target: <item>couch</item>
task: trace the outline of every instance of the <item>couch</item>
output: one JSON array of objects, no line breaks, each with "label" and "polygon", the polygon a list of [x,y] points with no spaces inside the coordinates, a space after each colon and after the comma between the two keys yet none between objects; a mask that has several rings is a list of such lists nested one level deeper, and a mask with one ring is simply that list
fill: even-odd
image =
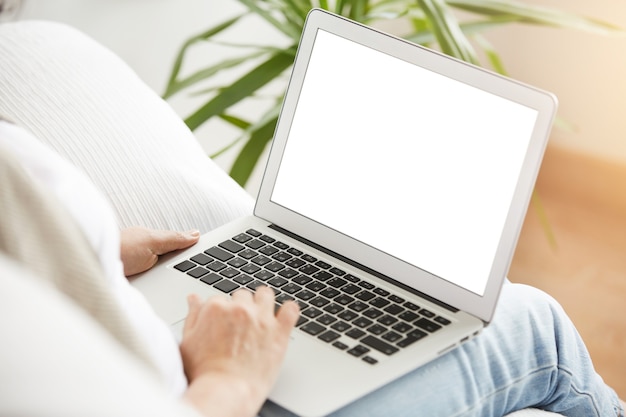
[{"label": "couch", "polygon": [[[29,130],[86,173],[111,202],[121,228],[138,225],[152,228],[185,230],[197,228],[204,233],[238,216],[250,214],[254,200],[207,157],[192,134],[171,108],[143,83],[133,71],[113,53],[78,31],[65,25],[51,22],[24,21],[0,24],[0,114]],[[555,414],[528,408],[514,413],[507,417],[547,417]]]}]

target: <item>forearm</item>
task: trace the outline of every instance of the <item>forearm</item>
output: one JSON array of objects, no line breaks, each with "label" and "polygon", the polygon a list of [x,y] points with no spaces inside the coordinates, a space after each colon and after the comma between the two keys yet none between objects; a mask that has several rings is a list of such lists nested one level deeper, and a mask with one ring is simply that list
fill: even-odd
[{"label": "forearm", "polygon": [[216,417],[227,417],[234,416],[238,417],[255,416],[261,407],[265,399],[262,397],[261,393],[245,381],[238,380],[224,375],[216,374],[204,374],[196,378],[190,383],[188,388],[184,395],[184,399],[197,409],[201,413],[205,416]]}]

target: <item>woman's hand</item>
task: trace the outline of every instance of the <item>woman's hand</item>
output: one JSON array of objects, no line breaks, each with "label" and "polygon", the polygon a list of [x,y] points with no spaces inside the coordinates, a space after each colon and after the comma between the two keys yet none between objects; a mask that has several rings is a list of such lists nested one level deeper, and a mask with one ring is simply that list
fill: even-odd
[{"label": "woman's hand", "polygon": [[130,276],[147,270],[153,267],[158,260],[158,256],[177,250],[186,248],[196,243],[201,235],[198,231],[179,232],[175,231],[159,230],[154,230],[141,227],[132,227],[121,230],[121,258],[123,263],[125,276]]},{"label": "woman's hand", "polygon": [[274,314],[274,293],[269,287],[258,287],[256,294],[244,289],[236,291],[230,299],[222,297],[212,297],[203,303],[196,295],[189,296],[189,313],[185,323],[182,342],[180,347],[186,374],[191,383],[185,397],[208,415],[255,415],[267,397],[276,379],[285,354],[290,334],[299,316],[299,307],[292,301],[287,302]]}]

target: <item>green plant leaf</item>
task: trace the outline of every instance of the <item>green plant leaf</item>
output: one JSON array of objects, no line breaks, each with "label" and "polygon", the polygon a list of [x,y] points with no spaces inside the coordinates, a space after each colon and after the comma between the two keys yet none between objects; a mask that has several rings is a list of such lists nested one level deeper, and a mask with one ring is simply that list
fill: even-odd
[{"label": "green plant leaf", "polygon": [[500,74],[507,76],[508,74],[504,67],[504,65],[499,55],[493,47],[487,40],[487,39],[480,35],[476,35],[473,39],[481,46],[481,48],[486,55],[493,69]]},{"label": "green plant leaf", "polygon": [[197,43],[205,40],[219,33],[228,28],[238,21],[238,20],[246,14],[241,14],[222,23],[198,35],[194,36],[186,41],[181,48],[175,60],[166,88],[166,92],[175,84],[182,65],[183,59],[187,52],[188,48]]},{"label": "green plant leaf", "polygon": [[486,16],[493,15],[503,15],[514,16],[522,22],[538,24],[564,28],[568,28],[597,33],[605,35],[619,33],[624,33],[623,29],[606,22],[544,7],[531,5],[511,0],[447,0],[448,4],[456,8]]},{"label": "green plant leaf", "polygon": [[449,55],[474,64],[478,64],[478,60],[474,51],[471,45],[461,29],[456,18],[451,12],[443,0],[417,0],[419,4],[430,22],[430,26],[443,52]]},{"label": "green plant leaf", "polygon": [[281,32],[296,41],[301,37],[302,26],[295,25],[287,19],[282,22],[278,20],[268,11],[263,9],[256,4],[259,3],[263,3],[255,0],[238,0],[243,4],[251,11],[261,17]]},{"label": "green plant leaf", "polygon": [[232,178],[244,188],[251,175],[266,146],[272,139],[277,124],[278,116],[267,120],[255,129],[250,136],[250,138],[245,145],[237,157],[229,173]]},{"label": "green plant leaf", "polygon": [[194,130],[213,116],[223,113],[229,107],[251,95],[259,89],[274,79],[286,69],[293,64],[295,53],[295,46],[274,54],[267,60],[240,78],[229,86],[221,90],[220,93],[186,119],[185,122],[191,130]]},{"label": "green plant leaf", "polygon": [[181,80],[170,80],[163,96],[166,99],[172,96],[178,92],[201,81],[211,77],[222,70],[229,69],[237,66],[252,59],[257,58],[268,52],[261,50],[263,51],[257,51],[251,54],[231,59],[224,60],[213,66],[200,70],[189,76]]}]

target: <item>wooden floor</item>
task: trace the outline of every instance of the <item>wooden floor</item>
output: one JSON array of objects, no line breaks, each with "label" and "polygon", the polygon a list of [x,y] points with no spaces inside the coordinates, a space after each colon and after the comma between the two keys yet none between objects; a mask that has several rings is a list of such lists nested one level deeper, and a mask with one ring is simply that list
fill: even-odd
[{"label": "wooden floor", "polygon": [[[541,205],[531,204],[509,274],[511,281],[527,283],[542,289],[558,300],[573,320],[589,349],[597,371],[622,399],[626,398],[626,166],[579,154],[552,145],[547,151],[536,188]],[[552,243],[540,213],[542,208],[555,238]]]}]

